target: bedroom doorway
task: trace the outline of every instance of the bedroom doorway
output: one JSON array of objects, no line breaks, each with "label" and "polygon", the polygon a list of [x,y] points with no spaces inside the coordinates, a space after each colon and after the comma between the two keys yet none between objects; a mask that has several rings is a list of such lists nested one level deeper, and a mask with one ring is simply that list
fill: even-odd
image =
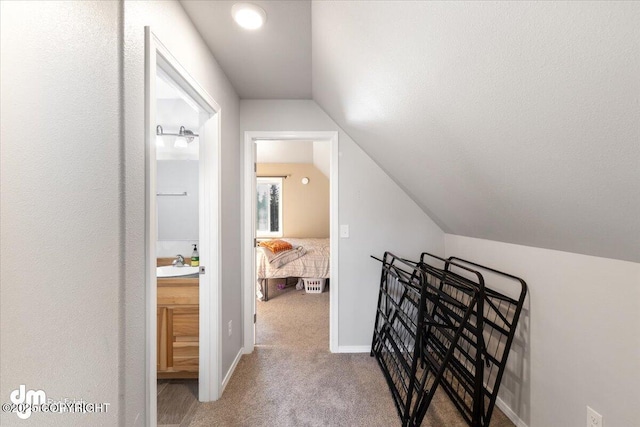
[{"label": "bedroom doorway", "polygon": [[300,326],[313,315],[320,326],[316,330],[324,349],[337,350],[337,302],[338,298],[337,257],[337,132],[245,132],[244,236],[243,243],[244,265],[243,296],[245,303],[244,352],[251,353],[257,343],[271,345],[280,341],[292,321]]}]

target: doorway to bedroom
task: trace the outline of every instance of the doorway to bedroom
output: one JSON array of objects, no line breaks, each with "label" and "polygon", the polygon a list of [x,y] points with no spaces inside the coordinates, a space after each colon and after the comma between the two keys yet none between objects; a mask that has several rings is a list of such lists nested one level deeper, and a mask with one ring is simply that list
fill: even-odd
[{"label": "doorway to bedroom", "polygon": [[337,186],[333,174],[337,172],[337,161],[332,154],[337,154],[337,135],[333,132],[288,134],[247,132],[245,136],[245,311],[245,354],[253,351],[254,345],[261,347],[301,346],[306,348],[313,347],[326,351],[333,348],[332,338],[337,338],[332,326],[333,310],[337,305],[337,266],[337,259],[333,252],[337,248],[334,229],[337,222]]},{"label": "doorway to bedroom", "polygon": [[[330,150],[329,141],[298,140],[259,140],[255,141],[256,154],[255,199],[256,310],[255,343],[259,346],[279,346],[300,345],[306,347],[329,348],[330,243]],[[303,343],[299,330],[305,330]]]}]

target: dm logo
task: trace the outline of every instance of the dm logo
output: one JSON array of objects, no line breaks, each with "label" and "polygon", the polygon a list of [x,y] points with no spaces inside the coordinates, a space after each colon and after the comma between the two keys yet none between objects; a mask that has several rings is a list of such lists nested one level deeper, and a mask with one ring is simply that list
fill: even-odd
[{"label": "dm logo", "polygon": [[35,405],[41,405],[46,403],[46,393],[42,390],[26,390],[26,385],[21,384],[18,389],[14,390],[10,393],[10,401],[16,405],[18,409],[16,412],[17,416],[22,419],[28,419],[32,413],[32,407]]}]

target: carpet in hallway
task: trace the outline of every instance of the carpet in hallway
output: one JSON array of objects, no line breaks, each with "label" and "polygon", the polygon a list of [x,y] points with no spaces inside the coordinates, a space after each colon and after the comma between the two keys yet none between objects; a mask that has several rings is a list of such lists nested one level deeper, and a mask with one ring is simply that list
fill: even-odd
[{"label": "carpet in hallway", "polygon": [[[290,288],[279,293],[267,302],[257,302],[257,344],[253,353],[243,356],[221,398],[217,402],[200,403],[190,425],[196,427],[213,426],[234,427],[239,426],[400,426],[400,421],[384,377],[374,358],[367,354],[333,354],[329,352],[329,291],[322,294],[309,294]],[[443,392],[438,392],[422,425],[427,426],[467,426]],[[496,407],[491,426],[501,427],[513,425]]]}]

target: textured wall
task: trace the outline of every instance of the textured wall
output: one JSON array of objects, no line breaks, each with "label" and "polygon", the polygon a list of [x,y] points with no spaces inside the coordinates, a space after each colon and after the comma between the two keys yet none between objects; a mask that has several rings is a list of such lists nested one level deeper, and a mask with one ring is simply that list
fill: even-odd
[{"label": "textured wall", "polygon": [[[257,165],[257,176],[291,175],[283,181],[283,223],[284,237],[307,237],[328,238],[330,233],[329,210],[330,206],[329,199],[329,179],[312,164],[298,163],[270,163]],[[303,177],[307,177],[311,180],[306,186],[300,182]]]},{"label": "textured wall", "polygon": [[[61,423],[74,425],[142,425],[146,423],[145,400],[144,183],[144,25],[151,25],[160,39],[222,107],[222,237],[223,244],[222,321],[241,325],[240,272],[238,97],[178,2],[124,2],[78,2],[2,2],[1,24],[2,96],[2,185],[1,332],[0,396],[4,402],[17,385],[43,389],[51,399],[68,397],[111,403],[109,414],[66,417],[33,417],[20,425]],[[241,347],[240,333],[222,342],[223,376]],[[12,414],[1,414],[1,425],[12,425],[19,420]]]},{"label": "textured wall", "polygon": [[603,415],[604,426],[637,426],[637,403],[640,398],[640,264],[446,234],[445,239],[446,255],[469,259],[522,277],[529,285],[529,294],[522,320],[524,328],[520,329],[500,393],[506,404],[530,427],[563,426],[584,426],[587,404]]},{"label": "textured wall", "polygon": [[0,7],[0,41],[1,142],[0,273],[0,402],[9,402],[9,392],[23,383],[29,389],[42,389],[50,399],[83,399],[90,402],[107,402],[111,404],[107,414],[33,414],[26,422],[4,411],[0,414],[1,426],[20,425],[112,426],[118,423],[120,382],[118,367],[122,320],[119,316],[123,266],[120,228],[123,205],[121,188],[118,38],[119,2],[3,2]]}]

